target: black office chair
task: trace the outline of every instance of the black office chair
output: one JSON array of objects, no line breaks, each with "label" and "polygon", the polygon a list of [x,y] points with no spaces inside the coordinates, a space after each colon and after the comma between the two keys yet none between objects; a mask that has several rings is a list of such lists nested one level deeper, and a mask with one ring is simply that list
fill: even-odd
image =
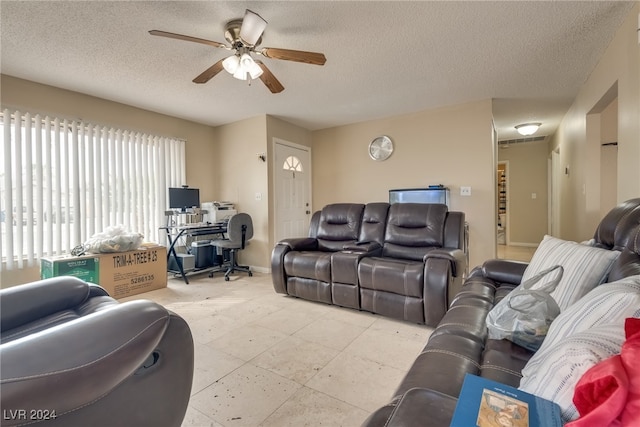
[{"label": "black office chair", "polygon": [[239,213],[234,215],[229,219],[227,233],[227,239],[218,239],[212,241],[212,245],[220,248],[224,250],[229,250],[230,254],[229,264],[224,276],[226,282],[229,280],[229,275],[236,271],[240,271],[247,272],[250,277],[253,276],[249,266],[242,266],[237,264],[237,252],[244,249],[248,242],[253,236],[253,226],[251,217],[245,213]]}]

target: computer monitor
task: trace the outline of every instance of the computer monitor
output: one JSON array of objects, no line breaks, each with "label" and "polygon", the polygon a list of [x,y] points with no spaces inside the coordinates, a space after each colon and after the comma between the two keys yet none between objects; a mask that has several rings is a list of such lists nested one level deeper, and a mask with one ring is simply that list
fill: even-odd
[{"label": "computer monitor", "polygon": [[196,207],[200,207],[199,189],[193,188],[181,188],[169,188],[169,209],[180,209],[183,213],[188,209]]}]

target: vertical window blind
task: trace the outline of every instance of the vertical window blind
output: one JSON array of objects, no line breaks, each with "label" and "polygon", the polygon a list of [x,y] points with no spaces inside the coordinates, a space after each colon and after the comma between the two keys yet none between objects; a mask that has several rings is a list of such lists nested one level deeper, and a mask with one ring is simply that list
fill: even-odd
[{"label": "vertical window blind", "polygon": [[85,122],[48,117],[4,109],[1,114],[0,133],[3,148],[0,152],[0,269],[17,269],[36,264],[40,257],[68,253],[72,248],[85,242],[88,238],[112,225],[121,225],[133,232],[141,232],[146,240],[162,242],[159,227],[163,225],[169,187],[178,187],[185,182],[185,141],[177,139],[100,126]]}]

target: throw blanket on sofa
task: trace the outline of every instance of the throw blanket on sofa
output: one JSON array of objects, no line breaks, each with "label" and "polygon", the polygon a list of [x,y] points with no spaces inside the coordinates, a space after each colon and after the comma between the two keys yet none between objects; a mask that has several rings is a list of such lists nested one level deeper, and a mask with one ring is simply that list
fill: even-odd
[{"label": "throw blanket on sofa", "polygon": [[626,340],[622,347],[620,354],[605,360],[594,366],[585,373],[576,386],[573,401],[581,416],[578,420],[566,424],[566,427],[616,426],[627,427],[640,425],[640,365],[636,362],[640,356],[640,318],[627,318],[625,322],[625,332]]}]

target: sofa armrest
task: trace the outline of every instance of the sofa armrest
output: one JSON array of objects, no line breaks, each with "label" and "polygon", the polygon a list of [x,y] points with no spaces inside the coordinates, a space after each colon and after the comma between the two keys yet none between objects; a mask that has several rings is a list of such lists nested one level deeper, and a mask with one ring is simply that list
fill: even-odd
[{"label": "sofa armrest", "polygon": [[462,250],[453,248],[440,248],[429,251],[424,257],[424,261],[430,258],[438,258],[448,260],[451,262],[452,268],[452,274],[456,277],[464,273],[466,266],[466,255]]},{"label": "sofa armrest", "polygon": [[292,238],[284,239],[278,242],[277,245],[282,245],[287,246],[290,250],[299,251],[314,250],[318,250],[318,240],[315,238],[306,237],[308,238]]},{"label": "sofa armrest", "polygon": [[425,259],[424,272],[424,287],[423,292],[425,325],[432,327],[436,327],[447,311],[450,297],[450,288],[453,284],[453,263],[449,259],[437,257],[433,257]]},{"label": "sofa armrest", "polygon": [[400,427],[414,426],[431,427],[436,427],[449,426],[457,403],[457,399],[439,392],[433,390],[422,388],[412,388],[402,395],[400,399],[391,411],[387,419],[383,419],[384,412],[378,414],[375,412],[364,422],[362,426],[371,427],[377,426]]},{"label": "sofa armrest", "polygon": [[104,396],[139,369],[158,344],[169,324],[170,314],[166,309],[150,301],[140,300],[116,305],[51,328],[47,330],[0,345],[1,380],[2,388],[1,402],[3,409],[10,410],[43,410],[54,411],[59,415],[76,410]]},{"label": "sofa armrest", "polygon": [[371,256],[378,256],[381,252],[382,246],[377,242],[371,242],[367,241],[365,242],[358,242],[346,244],[343,246],[343,250],[348,251],[372,254]]},{"label": "sofa armrest", "polygon": [[482,272],[485,277],[500,283],[507,283],[515,285],[519,285],[521,282],[525,271],[529,263],[519,261],[498,259],[493,259],[485,262],[482,267]]}]

